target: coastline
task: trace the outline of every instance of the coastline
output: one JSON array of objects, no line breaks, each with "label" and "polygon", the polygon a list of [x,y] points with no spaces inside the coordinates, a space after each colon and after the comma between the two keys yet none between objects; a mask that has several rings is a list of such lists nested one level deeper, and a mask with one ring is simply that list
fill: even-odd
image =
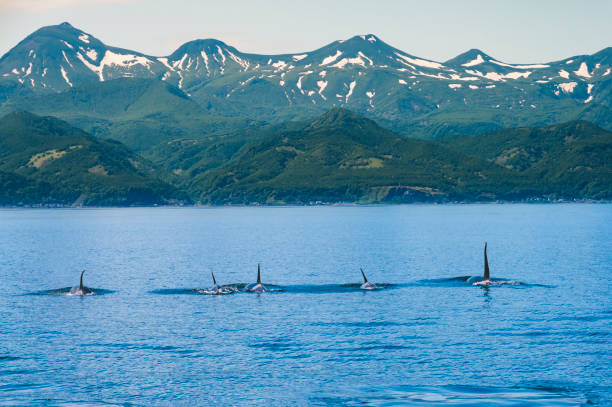
[{"label": "coastline", "polygon": [[232,204],[176,204],[132,205],[76,205],[58,204],[14,205],[0,205],[0,209],[85,209],[140,208],[240,208],[244,207],[281,208],[322,207],[369,207],[392,206],[443,206],[476,205],[516,205],[520,204],[535,205],[578,204],[612,204],[612,200],[595,200],[591,199],[561,200],[549,200],[541,199],[539,200],[501,201],[464,201],[442,202],[410,202],[400,203],[390,202],[382,203],[332,202],[294,203],[280,203],[276,204],[270,203]]}]

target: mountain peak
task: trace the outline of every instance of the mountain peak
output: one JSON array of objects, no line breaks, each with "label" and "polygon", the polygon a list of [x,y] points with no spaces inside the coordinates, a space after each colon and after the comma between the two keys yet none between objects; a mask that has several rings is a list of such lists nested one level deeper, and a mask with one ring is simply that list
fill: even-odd
[{"label": "mountain peak", "polygon": [[226,48],[234,48],[227,45],[227,44],[219,40],[210,38],[211,39],[198,39],[187,42],[183,44],[172,53],[169,57],[170,60],[180,57],[185,54],[198,54],[202,51],[206,51],[208,52],[212,49],[217,47]]},{"label": "mountain peak", "polygon": [[474,66],[484,62],[487,62],[494,59],[479,49],[474,48],[462,53],[455,57],[445,62],[445,65],[460,65],[469,67],[470,66]]},{"label": "mountain peak", "polygon": [[345,125],[351,123],[357,122],[361,122],[365,121],[374,123],[374,122],[348,109],[339,107],[336,107],[331,109],[311,122],[310,127],[325,127],[341,125]]},{"label": "mountain peak", "polygon": [[377,37],[373,34],[363,34],[359,35],[356,35],[350,38],[349,40],[357,40],[366,41],[374,43],[374,42],[378,41],[378,37]]}]

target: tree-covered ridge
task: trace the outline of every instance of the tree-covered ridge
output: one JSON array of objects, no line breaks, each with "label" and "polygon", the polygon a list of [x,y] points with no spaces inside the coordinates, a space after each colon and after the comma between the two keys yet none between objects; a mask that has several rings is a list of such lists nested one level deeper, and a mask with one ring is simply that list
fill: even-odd
[{"label": "tree-covered ridge", "polygon": [[552,126],[509,129],[473,136],[449,136],[438,141],[419,140],[400,135],[346,109],[336,108],[311,121],[289,122],[276,125],[256,125],[244,130],[191,139],[179,138],[161,143],[145,152],[146,160],[117,141],[99,139],[60,120],[50,117],[41,117],[25,112],[12,113],[0,119],[0,204],[38,204],[127,205],[190,202],[209,204],[296,204],[316,202],[398,203],[546,199],[612,199],[612,134],[586,121],[574,121]]},{"label": "tree-covered ridge", "polygon": [[454,149],[486,160],[525,176],[533,187],[541,194],[555,194],[565,198],[578,198],[587,197],[597,199],[609,199],[612,195],[612,133],[586,121],[572,121],[566,123],[544,127],[505,129],[480,136],[449,136],[440,141],[445,145]]},{"label": "tree-covered ridge", "polygon": [[110,140],[100,140],[54,117],[40,117],[27,112],[16,112],[0,118],[0,180],[2,187],[2,204],[66,204],[89,205],[146,205],[175,202],[187,197],[173,186],[158,180],[156,169],[148,162],[132,152],[119,142]]}]

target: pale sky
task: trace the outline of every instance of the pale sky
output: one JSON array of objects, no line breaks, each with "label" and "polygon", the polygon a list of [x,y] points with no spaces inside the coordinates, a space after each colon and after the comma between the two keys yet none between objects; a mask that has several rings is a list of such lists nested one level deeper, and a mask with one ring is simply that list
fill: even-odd
[{"label": "pale sky", "polygon": [[0,56],[29,34],[42,26],[57,24],[66,21],[108,44],[157,56],[168,55],[185,42],[199,38],[215,38],[223,41],[243,52],[271,54],[310,51],[336,40],[367,33],[375,34],[390,45],[417,56],[443,62],[471,48],[478,48],[500,60],[511,63],[528,63],[547,62],[581,54],[590,54],[612,45],[612,0],[450,0],[301,0],[215,0],[0,0]]}]

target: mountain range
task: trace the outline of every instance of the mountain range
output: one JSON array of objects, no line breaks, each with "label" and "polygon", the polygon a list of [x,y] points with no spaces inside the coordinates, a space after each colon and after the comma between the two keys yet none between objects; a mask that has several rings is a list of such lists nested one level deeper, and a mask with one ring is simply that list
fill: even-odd
[{"label": "mountain range", "polygon": [[[42,28],[31,34],[0,58],[0,99],[2,112],[25,108],[27,98],[36,95],[38,105],[44,105],[46,96],[75,89],[88,85],[89,92],[97,93],[92,87],[120,78],[162,81],[178,89],[175,93],[181,94],[198,104],[204,122],[227,129],[227,118],[246,118],[258,122],[278,123],[289,120],[313,118],[334,107],[348,108],[402,134],[420,138],[433,138],[451,134],[480,133],[502,128],[551,124],[577,119],[585,119],[612,130],[612,47],[590,55],[574,56],[557,61],[532,64],[509,64],[498,60],[475,48],[445,62],[438,62],[415,56],[393,47],[371,34],[334,42],[316,50],[279,55],[263,55],[244,53],[218,40],[206,39],[187,42],[168,56],[158,57],[107,45],[95,37],[66,23]],[[79,125],[63,108],[57,108],[55,114]]]},{"label": "mountain range", "polygon": [[135,205],[199,203],[214,204],[273,204],[321,202],[450,202],[454,201],[612,199],[612,47],[593,54],[536,64],[506,64],[475,48],[445,62],[431,61],[399,50],[370,34],[334,42],[314,51],[280,55],[246,54],[216,39],[188,41],[167,57],[156,57],[104,44],[93,36],[66,23],[37,30],[0,58],[0,204]]}]

